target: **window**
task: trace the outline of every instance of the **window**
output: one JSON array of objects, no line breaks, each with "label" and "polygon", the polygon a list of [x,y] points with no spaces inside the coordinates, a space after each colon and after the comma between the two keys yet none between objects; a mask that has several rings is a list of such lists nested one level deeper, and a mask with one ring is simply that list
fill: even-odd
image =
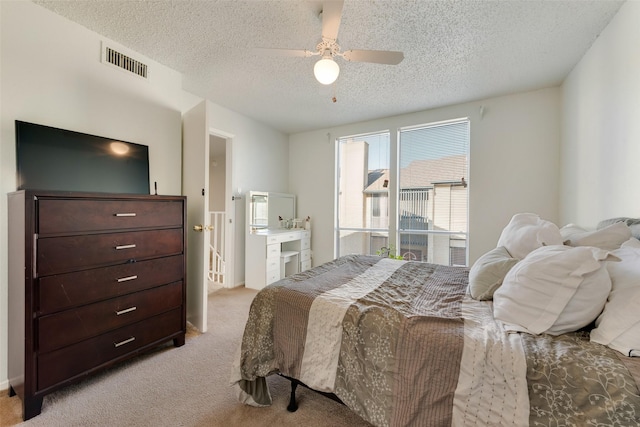
[{"label": "window", "polygon": [[[448,265],[467,265],[469,121],[465,119],[400,129],[396,141],[391,141],[388,132],[341,138],[337,142],[337,187],[336,256],[353,253],[374,254],[391,247],[392,251],[409,259]],[[390,165],[391,150],[397,150],[397,165]]]},{"label": "window", "polygon": [[356,254],[374,254],[382,247],[388,246],[388,230],[389,226],[388,199],[390,140],[388,132],[342,138],[337,141],[337,163],[338,179],[337,188],[336,251],[337,255]]},{"label": "window", "polygon": [[438,264],[453,265],[466,265],[468,218],[468,166],[469,120],[455,121],[402,129],[399,133],[399,182],[398,227],[401,253],[410,252],[419,260]]},{"label": "window", "polygon": [[371,197],[371,207],[372,217],[380,217],[380,195],[378,194],[373,194]]}]

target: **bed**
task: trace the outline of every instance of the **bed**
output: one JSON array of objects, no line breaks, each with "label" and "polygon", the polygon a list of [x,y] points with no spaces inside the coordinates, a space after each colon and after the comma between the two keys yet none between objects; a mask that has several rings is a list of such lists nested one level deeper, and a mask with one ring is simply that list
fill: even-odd
[{"label": "bed", "polygon": [[[232,369],[231,381],[243,403],[261,407],[272,404],[265,377],[277,373],[291,379],[293,385],[301,383],[316,391],[332,394],[361,417],[375,426],[562,425],[640,426],[640,358],[625,355],[613,346],[592,341],[593,322],[569,332],[554,333],[551,327],[539,334],[526,329],[533,324],[516,325],[496,317],[496,309],[502,302],[497,297],[506,284],[493,290],[492,299],[472,296],[469,269],[371,256],[348,255],[281,280],[261,290],[253,301],[240,348]],[[600,254],[598,273],[613,259],[589,247],[591,252]],[[512,270],[524,263],[518,258],[507,270]],[[542,242],[539,247],[552,247],[569,245],[547,245]],[[579,259],[582,270],[586,263]]]}]

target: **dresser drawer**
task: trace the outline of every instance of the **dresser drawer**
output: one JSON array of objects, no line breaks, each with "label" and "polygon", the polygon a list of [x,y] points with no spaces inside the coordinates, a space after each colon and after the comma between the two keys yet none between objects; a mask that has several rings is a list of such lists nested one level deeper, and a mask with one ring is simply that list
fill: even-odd
[{"label": "dresser drawer", "polygon": [[39,234],[64,233],[69,233],[137,228],[147,228],[181,226],[183,217],[183,203],[179,201],[155,201],[151,198],[143,200],[106,200],[84,199],[49,199],[45,198],[38,201],[39,216],[38,229]]},{"label": "dresser drawer", "polygon": [[182,316],[182,309],[179,308],[142,321],[49,353],[39,354],[37,362],[37,389],[42,390],[79,375],[98,367],[110,361],[124,356],[147,345],[155,343],[164,338],[184,331]]},{"label": "dresser drawer", "polygon": [[311,251],[307,249],[300,252],[300,261],[302,262],[310,260],[311,256]]},{"label": "dresser drawer", "polygon": [[40,277],[37,282],[38,307],[36,309],[39,315],[48,314],[71,307],[82,305],[182,280],[184,276],[184,258],[180,255],[175,256],[88,270],[71,273]]},{"label": "dresser drawer", "polygon": [[167,229],[146,231],[104,234],[43,238],[39,238],[37,242],[37,266],[40,276],[63,273],[135,260],[181,254],[183,250],[183,229]]},{"label": "dresser drawer", "polygon": [[171,284],[80,307],[41,317],[37,320],[38,330],[38,351],[46,352],[72,344],[100,334],[144,319],[167,311],[182,304],[182,281]]}]

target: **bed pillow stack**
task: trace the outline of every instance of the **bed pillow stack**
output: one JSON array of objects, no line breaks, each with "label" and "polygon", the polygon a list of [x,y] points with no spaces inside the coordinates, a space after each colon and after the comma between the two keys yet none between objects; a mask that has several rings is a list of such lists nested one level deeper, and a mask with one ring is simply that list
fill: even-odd
[{"label": "bed pillow stack", "polygon": [[494,317],[504,322],[507,330],[528,332],[534,334],[546,333],[552,335],[558,335],[577,330],[593,322],[602,311],[611,289],[611,282],[603,261],[615,259],[608,251],[592,247],[573,247],[560,245],[542,247],[533,251],[524,259],[516,264],[507,274],[501,287],[494,292]]},{"label": "bed pillow stack", "polygon": [[479,258],[469,271],[469,285],[471,296],[479,300],[493,299],[495,318],[503,322],[507,330],[539,334],[558,335],[580,329],[595,322],[595,327],[591,332],[591,340],[610,347],[628,356],[640,356],[640,256],[640,219],[628,218],[617,218],[601,221],[596,230],[589,231],[574,224],[568,224],[560,229],[534,214],[516,214],[502,232],[497,247]]}]

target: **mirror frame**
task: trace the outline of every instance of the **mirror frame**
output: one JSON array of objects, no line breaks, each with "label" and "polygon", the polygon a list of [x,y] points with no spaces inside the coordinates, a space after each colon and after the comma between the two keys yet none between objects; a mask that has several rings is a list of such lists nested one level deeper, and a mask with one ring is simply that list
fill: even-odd
[{"label": "mirror frame", "polygon": [[[284,200],[290,199],[292,207],[291,217],[283,217],[284,220],[292,220],[296,218],[296,197],[294,194],[273,192],[257,191],[249,191],[247,199],[247,223],[250,231],[272,229],[283,229],[278,218],[278,214],[274,209],[277,205],[277,201],[281,199]],[[267,222],[266,226],[263,222],[256,223],[255,218],[255,209],[254,200],[259,197],[262,198],[262,197],[267,198],[265,202],[267,211]]]}]

